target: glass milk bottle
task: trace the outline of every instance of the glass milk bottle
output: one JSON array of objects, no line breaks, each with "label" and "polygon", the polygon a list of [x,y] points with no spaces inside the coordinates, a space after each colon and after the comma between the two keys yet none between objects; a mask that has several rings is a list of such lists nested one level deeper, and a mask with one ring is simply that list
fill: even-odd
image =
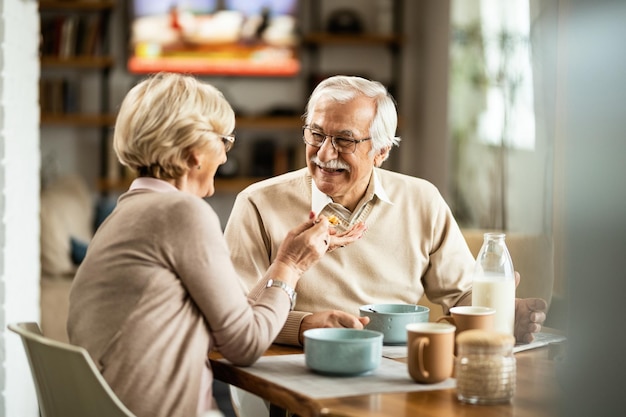
[{"label": "glass milk bottle", "polygon": [[514,335],[515,302],[515,281],[513,265],[508,249],[505,243],[505,233],[485,233],[483,243],[476,260],[473,280],[472,305],[495,308],[495,330],[501,332]]}]

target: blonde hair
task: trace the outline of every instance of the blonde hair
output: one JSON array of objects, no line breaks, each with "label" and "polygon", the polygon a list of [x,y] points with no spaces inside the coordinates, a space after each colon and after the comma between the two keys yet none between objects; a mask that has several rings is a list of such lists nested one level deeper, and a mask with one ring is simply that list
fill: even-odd
[{"label": "blonde hair", "polygon": [[199,81],[192,76],[172,73],[158,73],[142,81],[131,89],[122,102],[115,125],[113,147],[120,162],[137,172],[141,176],[148,176],[163,179],[178,179],[189,170],[188,159],[192,150],[210,146],[222,146],[219,136],[232,133],[235,125],[234,111],[221,92],[211,85]]}]

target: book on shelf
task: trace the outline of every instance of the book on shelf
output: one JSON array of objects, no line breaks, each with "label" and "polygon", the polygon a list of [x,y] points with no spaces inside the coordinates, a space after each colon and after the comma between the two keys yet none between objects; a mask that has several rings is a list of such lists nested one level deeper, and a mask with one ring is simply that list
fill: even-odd
[{"label": "book on shelf", "polygon": [[102,52],[102,40],[103,32],[102,17],[99,15],[69,15],[65,16],[44,16],[41,20],[41,32],[42,36],[41,47],[41,54],[45,56],[57,56],[60,58],[68,58],[78,56],[99,56]]},{"label": "book on shelf", "polygon": [[67,114],[78,113],[80,110],[79,96],[80,98],[80,86],[77,81],[64,78],[56,78],[52,79],[42,79],[40,82],[40,108],[42,113],[49,114]]},{"label": "book on shelf", "polygon": [[96,56],[101,54],[102,24],[102,19],[100,15],[94,15],[92,16],[88,16],[84,21],[84,37],[82,38],[81,49],[81,54],[88,56]]},{"label": "book on shelf", "polygon": [[78,28],[78,16],[72,15],[73,16],[68,16],[62,21],[59,43],[59,57],[64,58],[74,57],[76,54],[77,32]]}]

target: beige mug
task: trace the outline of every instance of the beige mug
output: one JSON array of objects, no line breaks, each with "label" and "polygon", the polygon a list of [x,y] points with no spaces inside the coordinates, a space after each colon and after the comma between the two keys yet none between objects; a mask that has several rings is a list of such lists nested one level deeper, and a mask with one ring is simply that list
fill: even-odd
[{"label": "beige mug", "polygon": [[411,377],[415,382],[428,384],[440,382],[452,376],[454,365],[454,356],[455,326],[447,323],[437,323],[428,322],[424,323],[411,323],[406,326],[407,334],[408,360],[408,370]]},{"label": "beige mug", "polygon": [[455,326],[456,328],[456,335],[464,331],[473,329],[490,330],[494,330],[495,309],[487,307],[475,306],[458,306],[450,308],[450,314],[448,315],[439,317],[435,322],[441,322],[445,321]]}]

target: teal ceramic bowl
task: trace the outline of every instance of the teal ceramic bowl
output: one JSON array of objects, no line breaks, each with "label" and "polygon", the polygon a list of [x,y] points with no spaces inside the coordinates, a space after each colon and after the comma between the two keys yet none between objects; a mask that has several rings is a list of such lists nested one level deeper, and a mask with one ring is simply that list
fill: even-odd
[{"label": "teal ceramic bowl", "polygon": [[428,322],[430,310],[428,307],[411,304],[371,304],[362,306],[359,310],[361,317],[366,316],[370,318],[370,322],[366,327],[366,329],[380,332],[384,334],[383,343],[386,345],[402,345],[407,343],[407,336],[406,325],[411,323],[422,322]]},{"label": "teal ceramic bowl", "polygon": [[349,376],[364,374],[373,371],[380,365],[382,354],[382,344],[383,334],[375,331],[339,328],[320,328],[307,330],[303,333],[304,339],[304,349],[306,366],[315,372],[328,375]]}]

